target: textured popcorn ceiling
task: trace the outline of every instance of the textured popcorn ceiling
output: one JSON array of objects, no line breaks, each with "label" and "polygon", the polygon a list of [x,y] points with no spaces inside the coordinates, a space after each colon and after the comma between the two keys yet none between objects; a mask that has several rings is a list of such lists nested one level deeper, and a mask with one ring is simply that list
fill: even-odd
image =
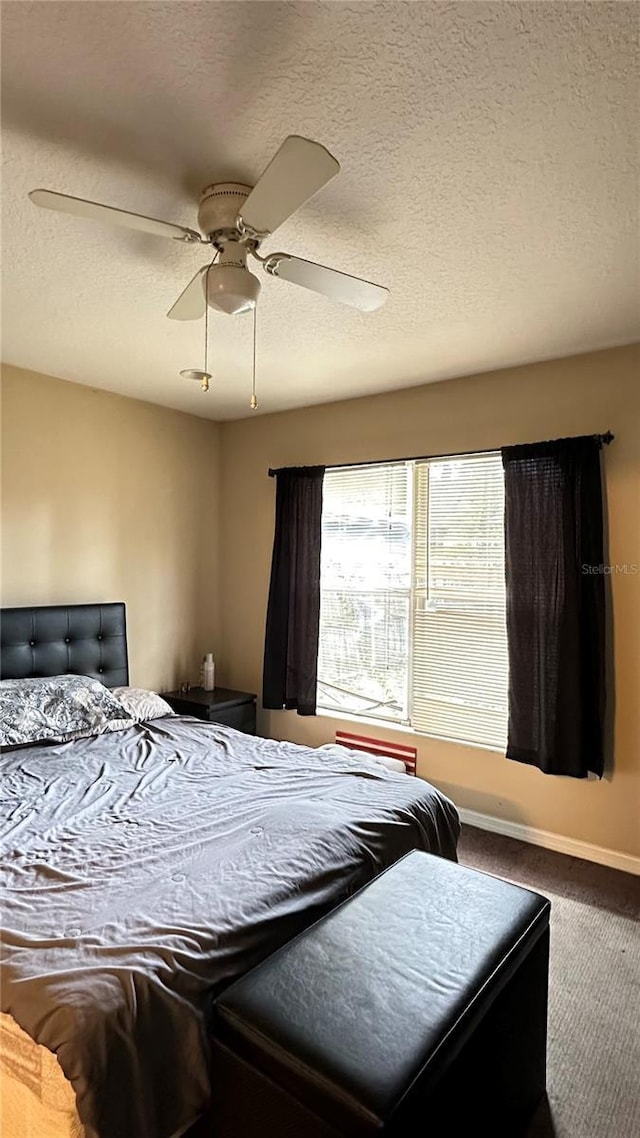
[{"label": "textured popcorn ceiling", "polygon": [[204,323],[175,324],[164,315],[206,255],[205,250],[37,209],[27,199],[28,190],[42,186],[195,227],[199,189],[214,180],[255,180],[285,135],[295,132],[322,141],[342,163],[340,175],[285,225],[264,249],[283,249],[390,286],[391,300],[378,314],[360,314],[259,272],[263,286],[259,312],[258,390],[262,412],[355,396],[633,341],[638,338],[638,4],[621,2],[485,3],[283,3],[19,2],[3,4],[3,360],[24,367],[219,419],[249,415],[251,317],[211,316],[211,360],[217,377],[208,396],[177,373],[202,364]]}]

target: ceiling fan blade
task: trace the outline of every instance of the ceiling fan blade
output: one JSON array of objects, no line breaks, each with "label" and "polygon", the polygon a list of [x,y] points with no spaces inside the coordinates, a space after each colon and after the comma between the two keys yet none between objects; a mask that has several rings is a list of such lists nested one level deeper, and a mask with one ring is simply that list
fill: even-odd
[{"label": "ceiling fan blade", "polygon": [[188,242],[202,242],[202,236],[195,231],[184,227],[87,200],[39,188],[30,192],[28,196],[38,206],[120,226],[133,229],[151,234]]},{"label": "ceiling fan blade", "polygon": [[176,320],[190,320],[199,319],[205,314],[206,306],[205,289],[204,291],[205,281],[204,275],[210,266],[206,265],[199,269],[168,312],[168,318]]},{"label": "ceiling fan blade", "polygon": [[265,260],[265,268],[271,274],[322,294],[332,299],[363,311],[374,311],[385,303],[390,291],[387,288],[321,265],[299,258],[285,254],[275,254]]},{"label": "ceiling fan blade", "polygon": [[286,138],[270,162],[244,203],[241,212],[242,223],[254,233],[265,236],[275,231],[280,225],[338,173],[340,165],[323,145],[300,136],[292,135]]}]

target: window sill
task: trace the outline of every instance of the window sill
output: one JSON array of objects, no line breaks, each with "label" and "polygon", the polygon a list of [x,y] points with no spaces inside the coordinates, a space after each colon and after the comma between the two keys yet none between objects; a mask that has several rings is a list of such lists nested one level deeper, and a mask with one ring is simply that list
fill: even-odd
[{"label": "window sill", "polygon": [[461,746],[476,750],[486,751],[504,757],[505,753],[504,748],[457,739],[429,734],[425,732],[421,732],[410,726],[392,721],[359,716],[354,713],[342,714],[323,708],[317,708],[316,715],[338,721],[349,723],[366,725],[377,730],[388,730],[422,739]]}]

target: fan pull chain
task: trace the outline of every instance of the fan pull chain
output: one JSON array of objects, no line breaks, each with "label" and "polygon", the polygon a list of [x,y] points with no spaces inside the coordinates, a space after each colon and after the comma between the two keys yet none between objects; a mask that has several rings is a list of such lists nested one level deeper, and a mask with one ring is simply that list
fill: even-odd
[{"label": "fan pull chain", "polygon": [[252,392],[249,405],[252,410],[257,409],[258,403],[256,393],[256,355],[257,333],[257,304],[254,302],[253,309],[253,355],[252,378]]},{"label": "fan pull chain", "polygon": [[201,382],[201,390],[206,393],[209,389],[208,366],[208,313],[209,309],[208,296],[208,286],[210,270],[212,266],[210,264],[207,270],[205,284],[205,327],[204,350],[204,373]]}]

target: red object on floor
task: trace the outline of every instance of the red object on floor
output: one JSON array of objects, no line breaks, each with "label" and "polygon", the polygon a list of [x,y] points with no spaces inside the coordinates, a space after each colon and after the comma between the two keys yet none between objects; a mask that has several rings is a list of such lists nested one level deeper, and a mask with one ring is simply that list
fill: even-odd
[{"label": "red object on floor", "polygon": [[342,731],[336,731],[335,742],[350,749],[393,758],[403,761],[408,774],[416,775],[417,747],[393,743],[383,740],[353,734]]}]

